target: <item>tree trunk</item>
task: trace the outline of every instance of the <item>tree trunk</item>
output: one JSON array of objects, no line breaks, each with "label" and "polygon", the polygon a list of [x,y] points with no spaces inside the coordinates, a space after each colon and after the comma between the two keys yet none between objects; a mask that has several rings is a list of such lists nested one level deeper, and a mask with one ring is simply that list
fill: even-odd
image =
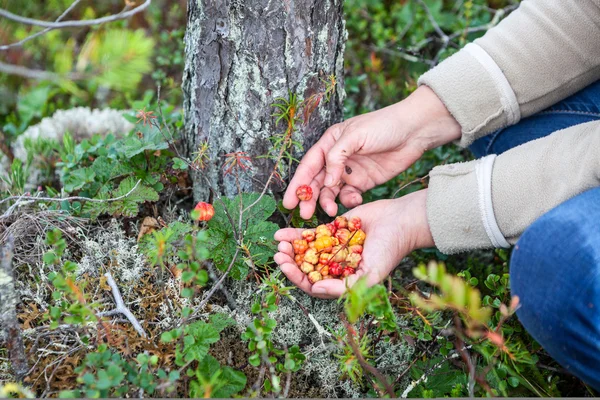
[{"label": "tree trunk", "polygon": [[[194,197],[198,200],[208,200],[209,191],[205,178],[209,180],[212,187],[229,196],[238,192],[235,173],[227,174],[224,168],[225,155],[234,152],[246,152],[251,158],[252,168],[246,173],[239,174],[239,188],[243,191],[261,191],[273,169],[273,159],[262,157],[273,151],[269,137],[286,132],[283,122],[276,126],[273,105],[278,98],[288,98],[291,92],[301,100],[306,99],[322,90],[324,78],[335,75],[338,84],[329,102],[322,101],[316,111],[294,133],[293,138],[308,149],[328,127],[342,118],[342,104],[345,93],[343,87],[343,57],[346,35],[342,8],[344,0],[188,0],[188,25],[185,39],[186,61],[183,81],[185,121],[184,150],[192,160],[202,143],[208,143],[207,155],[210,160],[201,172],[194,172]],[[301,157],[300,149],[294,149],[294,156]]]}]

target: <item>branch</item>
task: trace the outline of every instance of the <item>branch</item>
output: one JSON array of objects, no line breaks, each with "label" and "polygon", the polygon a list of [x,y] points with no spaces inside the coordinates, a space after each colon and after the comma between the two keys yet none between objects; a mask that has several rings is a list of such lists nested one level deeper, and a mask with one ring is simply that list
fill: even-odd
[{"label": "branch", "polygon": [[0,61],[0,72],[8,74],[15,75],[30,79],[42,80],[57,81],[63,79],[78,80],[83,79],[84,75],[77,73],[72,73],[61,75],[43,70],[30,69],[25,67],[6,63]]},{"label": "branch", "polygon": [[[54,29],[52,28],[47,28],[43,30],[35,33],[17,42],[11,44],[0,46],[0,50],[6,50],[13,47],[17,47],[21,46],[25,43],[35,38],[43,35]],[[59,22],[82,1],[80,0],[74,0],[72,4],[54,21]]]},{"label": "branch", "polygon": [[69,201],[86,201],[94,203],[101,203],[118,201],[123,199],[131,195],[137,188],[141,182],[141,178],[136,184],[129,192],[124,195],[115,198],[109,199],[95,199],[84,197],[79,196],[75,196],[63,198],[40,197],[20,196],[11,196],[0,200],[0,205],[6,202],[13,200],[17,200],[28,199],[24,201],[27,203],[38,201],[58,202]]},{"label": "branch", "polygon": [[100,317],[105,316],[109,316],[117,314],[122,314],[130,321],[134,328],[143,338],[148,338],[143,328],[139,322],[133,314],[126,305],[125,305],[117,285],[109,271],[103,275],[107,278],[107,283],[111,288],[114,299],[117,306],[116,308],[110,311],[98,313],[97,315]]},{"label": "branch", "polygon": [[20,328],[17,316],[17,305],[19,301],[19,297],[15,290],[12,266],[13,250],[14,244],[12,235],[9,235],[4,247],[0,249],[0,321],[3,329],[9,356],[16,379],[21,382],[29,370],[28,364]]},{"label": "branch", "polygon": [[227,269],[218,281],[214,284],[210,291],[206,294],[201,302],[197,308],[200,310],[204,308],[204,307],[217,289],[218,289],[231,270],[236,260],[240,250],[240,248],[238,247]]},{"label": "branch", "polygon": [[6,10],[0,8],[0,15],[6,18],[23,24],[44,27],[44,28],[59,29],[70,28],[85,27],[126,19],[144,10],[150,5],[152,0],[146,0],[144,3],[131,10],[117,14],[95,19],[78,21],[79,20],[74,20],[62,22],[50,22],[23,17],[12,13]]},{"label": "branch", "polygon": [[373,366],[366,361],[363,356],[357,344],[354,339],[351,326],[343,313],[342,313],[340,318],[346,328],[347,332],[348,342],[361,367],[373,375],[377,380],[383,384],[390,398],[396,398],[394,390],[385,377]]}]

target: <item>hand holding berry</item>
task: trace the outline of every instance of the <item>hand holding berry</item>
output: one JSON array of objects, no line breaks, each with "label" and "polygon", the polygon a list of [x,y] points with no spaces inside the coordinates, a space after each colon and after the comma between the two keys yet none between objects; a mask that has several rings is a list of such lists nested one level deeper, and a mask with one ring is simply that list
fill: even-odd
[{"label": "hand holding berry", "polygon": [[[360,241],[365,241],[362,250],[362,257],[355,274],[342,270],[338,264],[329,265],[329,274],[346,276],[343,280],[335,279],[326,279],[312,283],[308,275],[312,270],[306,265],[307,273],[299,269],[294,259],[294,246],[301,251],[305,246],[298,246],[302,240],[304,230],[290,228],[279,230],[275,235],[275,239],[279,241],[279,251],[274,258],[288,278],[302,290],[316,297],[327,298],[335,298],[341,296],[346,288],[346,284],[353,285],[359,277],[366,276],[370,285],[381,282],[400,262],[407,254],[418,248],[430,247],[434,245],[427,221],[426,210],[426,190],[421,190],[398,199],[377,201],[357,207],[345,215],[350,222],[353,216],[360,217],[362,233],[354,244],[351,238],[348,253],[357,253]],[[324,249],[331,247],[331,254],[335,246],[329,242],[330,237],[325,236],[327,243],[318,244]],[[292,247],[292,242],[298,243]]]},{"label": "hand holding berry", "polygon": [[461,133],[459,125],[433,91],[425,86],[421,86],[405,100],[380,110],[354,117],[329,128],[315,145],[303,157],[283,199],[283,206],[291,210],[300,204],[300,217],[307,219],[313,215],[318,198],[325,212],[331,216],[337,215],[337,205],[335,200],[338,195],[342,204],[349,208],[362,204],[362,193],[396,176],[418,160],[425,151],[459,138]]}]

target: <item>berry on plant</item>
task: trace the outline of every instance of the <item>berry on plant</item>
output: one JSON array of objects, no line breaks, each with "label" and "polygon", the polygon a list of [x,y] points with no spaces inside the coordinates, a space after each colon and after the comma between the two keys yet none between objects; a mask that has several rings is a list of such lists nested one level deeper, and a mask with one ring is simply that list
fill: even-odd
[{"label": "berry on plant", "polygon": [[212,219],[215,213],[214,207],[210,204],[205,202],[200,202],[195,206],[192,217],[198,221],[208,221]]},{"label": "berry on plant", "polygon": [[307,201],[311,200],[313,195],[313,191],[311,187],[307,185],[302,185],[297,189],[296,194],[299,200],[303,201]]}]

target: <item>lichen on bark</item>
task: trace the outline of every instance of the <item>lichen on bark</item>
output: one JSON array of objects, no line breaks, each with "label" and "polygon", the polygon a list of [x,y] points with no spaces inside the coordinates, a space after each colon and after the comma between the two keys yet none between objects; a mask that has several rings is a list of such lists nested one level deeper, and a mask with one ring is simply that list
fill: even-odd
[{"label": "lichen on bark", "polygon": [[[286,98],[293,92],[302,100],[323,89],[322,79],[335,74],[338,84],[335,93],[327,104],[322,102],[317,112],[294,133],[294,139],[302,143],[305,149],[309,148],[330,125],[341,120],[344,94],[343,83],[343,55],[346,36],[341,0],[188,0],[188,25],[185,39],[186,49],[186,61],[183,86],[185,119],[184,148],[191,158],[201,143],[208,142],[210,161],[202,173],[221,194],[233,195],[239,192],[233,175],[225,175],[222,168],[225,154],[242,150],[252,157],[253,169],[240,177],[241,191],[260,191],[273,168],[273,162],[267,158],[256,158],[268,154],[271,146],[269,136],[285,132],[285,126],[275,126],[273,105],[278,97]],[[194,195],[197,200],[209,199],[209,189],[199,173],[194,173]],[[274,190],[282,189],[271,185]]]}]

